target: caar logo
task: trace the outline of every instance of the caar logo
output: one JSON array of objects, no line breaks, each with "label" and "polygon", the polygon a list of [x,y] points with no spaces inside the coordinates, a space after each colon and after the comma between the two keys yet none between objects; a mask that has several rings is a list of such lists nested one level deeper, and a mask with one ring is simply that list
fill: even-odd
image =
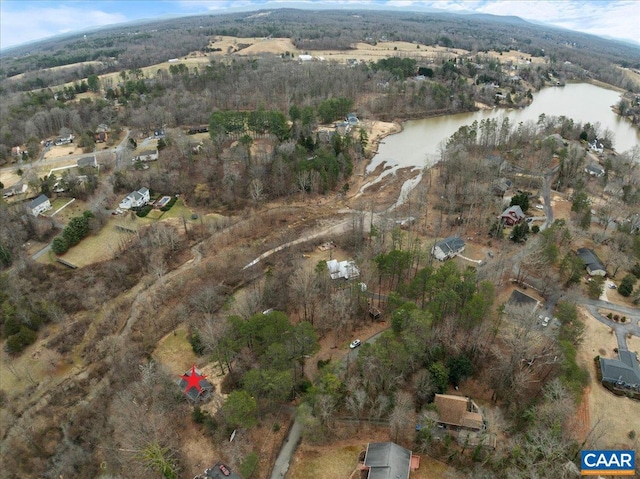
[{"label": "caar logo", "polygon": [[581,452],[581,471],[582,475],[597,475],[601,474],[612,475],[627,475],[631,476],[635,474],[635,451],[629,450],[616,451],[610,450],[586,450]]}]

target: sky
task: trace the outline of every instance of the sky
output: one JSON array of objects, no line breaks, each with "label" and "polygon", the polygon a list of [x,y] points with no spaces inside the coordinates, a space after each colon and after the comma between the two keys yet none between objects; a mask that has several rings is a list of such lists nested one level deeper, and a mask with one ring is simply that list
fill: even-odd
[{"label": "sky", "polygon": [[605,37],[633,41],[640,44],[640,0],[440,0],[434,1],[416,0],[185,0],[59,0],[0,0],[0,50],[25,43],[61,34],[79,32],[83,30],[144,19],[163,17],[232,12],[242,10],[268,9],[289,7],[314,9],[321,8],[375,9],[394,8],[418,11],[429,9],[435,11],[487,13],[497,15],[511,15],[568,29]]}]

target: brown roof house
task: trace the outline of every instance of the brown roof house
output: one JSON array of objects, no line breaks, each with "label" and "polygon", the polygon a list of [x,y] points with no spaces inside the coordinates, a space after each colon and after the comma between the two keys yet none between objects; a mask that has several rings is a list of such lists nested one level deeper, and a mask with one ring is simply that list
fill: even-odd
[{"label": "brown roof house", "polygon": [[484,420],[479,408],[475,402],[469,398],[460,396],[441,394],[435,394],[435,402],[439,416],[437,423],[448,429],[459,431],[463,429],[474,431],[480,431],[485,429],[485,425]]},{"label": "brown roof house", "polygon": [[521,221],[526,217],[524,213],[519,205],[510,206],[510,207],[503,211],[501,215],[501,219],[506,225],[511,226],[515,225]]}]

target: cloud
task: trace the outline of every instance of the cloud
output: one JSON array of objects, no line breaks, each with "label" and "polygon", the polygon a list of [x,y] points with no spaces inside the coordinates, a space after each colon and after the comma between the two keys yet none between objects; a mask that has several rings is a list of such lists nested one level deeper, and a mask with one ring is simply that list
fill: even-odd
[{"label": "cloud", "polygon": [[31,4],[28,8],[19,10],[8,8],[9,2],[1,2],[0,13],[2,17],[2,23],[0,31],[0,47],[4,49],[16,45],[64,33],[125,22],[129,19],[121,13],[111,13],[93,8],[83,8],[70,5],[55,7],[56,6],[39,8]]}]

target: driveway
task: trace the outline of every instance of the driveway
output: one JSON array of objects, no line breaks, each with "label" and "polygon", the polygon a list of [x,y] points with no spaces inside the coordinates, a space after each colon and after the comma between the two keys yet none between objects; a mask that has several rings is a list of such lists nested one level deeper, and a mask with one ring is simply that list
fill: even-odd
[{"label": "driveway", "polygon": [[[296,415],[286,441],[284,442],[274,465],[270,479],[281,479],[285,478],[289,468],[291,459],[301,439],[302,433],[302,423]],[[357,358],[361,347],[349,350],[342,359],[341,370],[345,371],[348,365],[353,363]],[[375,342],[388,328],[377,333],[363,342],[371,344]]]}]

